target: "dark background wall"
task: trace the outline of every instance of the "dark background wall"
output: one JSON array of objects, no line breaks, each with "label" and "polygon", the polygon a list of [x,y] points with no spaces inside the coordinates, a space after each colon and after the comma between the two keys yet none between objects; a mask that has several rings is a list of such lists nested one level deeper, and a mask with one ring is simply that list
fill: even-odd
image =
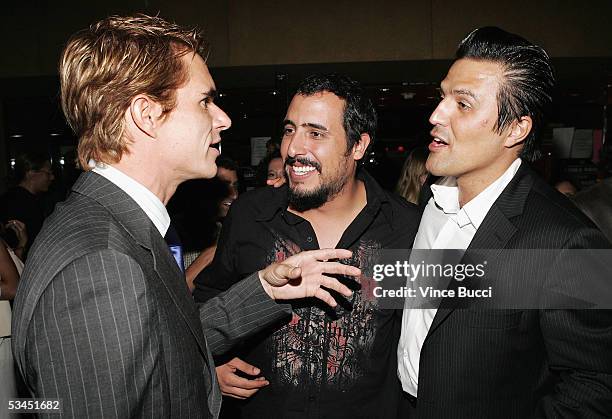
[{"label": "dark background wall", "polygon": [[138,12],[155,13],[183,24],[204,28],[213,47],[209,62],[212,67],[278,64],[327,63],[334,62],[423,60],[451,58],[459,40],[474,27],[493,24],[521,34],[546,48],[552,57],[612,57],[612,32],[610,25],[612,2],[608,0],[514,0],[510,1],[400,0],[365,1],[361,0],[260,0],[184,0],[180,1],[146,0],[113,0],[84,2],[75,0],[41,1],[26,0],[3,2],[0,30],[0,77],[18,77],[56,74],[57,59],[63,45],[70,34],[109,14],[122,14]]},{"label": "dark background wall", "polygon": [[612,31],[609,20],[612,15],[612,0],[483,1],[429,0],[422,1],[298,0],[176,0],[36,1],[5,1],[0,10],[0,168],[0,191],[5,185],[8,160],[17,149],[33,146],[43,148],[52,143],[57,151],[75,143],[57,107],[57,61],[63,45],[72,33],[107,15],[143,12],[204,29],[212,47],[208,61],[219,88],[227,93],[224,105],[235,122],[227,137],[227,143],[239,156],[248,153],[248,136],[275,135],[276,118],[282,117],[292,86],[306,73],[323,70],[347,72],[369,86],[382,116],[383,138],[417,137],[427,125],[426,117],[435,103],[434,87],[444,75],[457,44],[470,30],[482,25],[496,25],[518,33],[543,46],[555,60],[560,83],[559,102],[569,105],[557,110],[559,123],[601,128],[606,114],[603,106],[610,101],[606,90],[612,73]]}]

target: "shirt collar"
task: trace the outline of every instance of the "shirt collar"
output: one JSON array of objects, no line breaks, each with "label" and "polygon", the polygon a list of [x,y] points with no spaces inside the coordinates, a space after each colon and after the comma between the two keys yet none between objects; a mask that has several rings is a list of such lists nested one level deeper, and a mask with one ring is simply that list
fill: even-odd
[{"label": "shirt collar", "polygon": [[[375,213],[381,208],[385,217],[390,224],[393,220],[392,209],[388,196],[371,175],[363,168],[358,168],[356,177],[364,182],[366,190],[367,202],[365,210],[369,212]],[[288,185],[286,184],[275,194],[273,194],[273,198],[263,202],[256,220],[259,221],[267,221],[273,218],[279,212],[285,214],[285,219],[291,224],[295,224],[304,220],[300,217],[287,211],[288,203]]]},{"label": "shirt collar", "polygon": [[454,214],[458,213],[460,209],[459,206],[457,181],[455,177],[449,176],[441,179],[434,184],[431,185],[431,190],[435,204],[446,214]]},{"label": "shirt collar", "polygon": [[480,193],[461,208],[459,206],[457,181],[455,177],[447,177],[443,178],[435,184],[431,186],[434,202],[445,214],[457,215],[457,222],[461,226],[471,223],[477,230],[494,203],[515,175],[521,164],[521,159],[517,158],[502,175]]},{"label": "shirt collar", "polygon": [[92,171],[104,177],[108,180],[127,193],[142,209],[162,236],[164,237],[170,225],[170,218],[166,208],[156,195],[140,183],[114,167],[97,161]]}]

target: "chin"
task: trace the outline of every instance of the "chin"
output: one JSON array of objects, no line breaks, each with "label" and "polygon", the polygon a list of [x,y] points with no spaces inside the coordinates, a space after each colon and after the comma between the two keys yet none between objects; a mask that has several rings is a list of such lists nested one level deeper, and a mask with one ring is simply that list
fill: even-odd
[{"label": "chin", "polygon": [[193,179],[210,179],[215,177],[216,175],[216,167],[214,171],[211,171],[208,167],[207,169],[198,171],[193,174],[195,175],[190,178]]},{"label": "chin", "polygon": [[294,192],[305,194],[311,193],[312,191],[316,190],[316,187],[305,187],[303,183],[293,183],[289,182],[290,189]]},{"label": "chin", "polygon": [[426,168],[428,172],[432,174],[434,176],[442,177],[447,176],[452,176],[452,174],[448,173],[449,171],[447,167],[446,168],[444,164],[439,164],[442,162],[431,162],[428,160],[426,164]]},{"label": "chin", "polygon": [[214,161],[210,162],[208,162],[201,171],[200,177],[202,178],[209,179],[213,178],[216,176],[218,168]]}]

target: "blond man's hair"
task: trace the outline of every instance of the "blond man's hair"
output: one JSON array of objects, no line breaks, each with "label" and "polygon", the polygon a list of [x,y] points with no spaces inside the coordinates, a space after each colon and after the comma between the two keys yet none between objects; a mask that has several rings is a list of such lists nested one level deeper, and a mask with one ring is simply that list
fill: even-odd
[{"label": "blond man's hair", "polygon": [[88,170],[89,159],[106,163],[117,163],[128,150],[129,140],[124,134],[124,114],[135,96],[143,94],[160,104],[165,115],[176,106],[176,90],[188,81],[188,73],[180,57],[192,52],[206,58],[206,46],[198,30],[188,30],[157,17],[139,15],[130,17],[112,16],[98,22],[72,36],[63,51],[59,67],[62,109],[69,124],[79,139],[78,150],[78,160],[83,169]]}]

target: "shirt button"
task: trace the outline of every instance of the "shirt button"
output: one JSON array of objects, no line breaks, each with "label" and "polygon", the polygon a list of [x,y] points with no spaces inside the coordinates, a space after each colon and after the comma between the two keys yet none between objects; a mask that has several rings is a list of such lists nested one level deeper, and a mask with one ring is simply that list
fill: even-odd
[{"label": "shirt button", "polygon": [[311,243],[313,241],[313,237],[312,236],[308,236],[306,240],[307,240],[307,242]]}]

